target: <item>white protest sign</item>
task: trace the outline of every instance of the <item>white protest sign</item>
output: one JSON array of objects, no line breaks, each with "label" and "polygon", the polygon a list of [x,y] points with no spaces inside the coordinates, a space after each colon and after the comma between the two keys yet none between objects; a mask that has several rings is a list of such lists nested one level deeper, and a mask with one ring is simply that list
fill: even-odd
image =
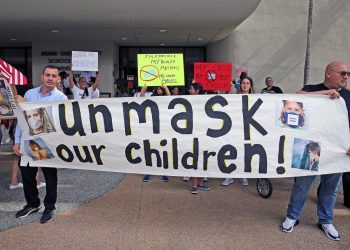
[{"label": "white protest sign", "polygon": [[77,51],[72,51],[72,70],[75,71],[98,71],[98,52]]},{"label": "white protest sign", "polygon": [[[27,112],[40,108],[45,126],[41,128],[30,129],[23,111],[18,118],[22,131],[22,165],[39,166],[44,167],[69,168],[130,173],[176,176],[186,176],[266,178],[317,175],[350,171],[350,157],[345,153],[350,146],[350,140],[347,110],[343,99],[331,100],[327,96],[309,95],[234,95],[215,95],[124,98],[83,100],[47,103],[20,103],[21,108]],[[293,121],[288,120],[288,116],[295,116]]]}]

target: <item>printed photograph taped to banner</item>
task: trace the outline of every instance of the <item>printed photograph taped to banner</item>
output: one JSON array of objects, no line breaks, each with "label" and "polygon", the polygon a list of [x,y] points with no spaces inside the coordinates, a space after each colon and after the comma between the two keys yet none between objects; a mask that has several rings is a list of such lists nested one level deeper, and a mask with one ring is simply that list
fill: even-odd
[{"label": "printed photograph taped to banner", "polygon": [[49,133],[54,132],[56,131],[54,125],[51,121],[52,121],[52,108],[53,107],[49,106],[30,110],[27,110],[23,112],[26,120],[29,127],[29,133],[31,136],[40,134],[45,133]]},{"label": "printed photograph taped to banner", "polygon": [[308,130],[308,117],[306,111],[307,109],[305,103],[291,100],[283,100],[281,101],[277,101],[276,104],[276,127],[279,128],[288,128],[302,130]]},{"label": "printed photograph taped to banner", "polygon": [[305,170],[314,171],[318,171],[320,156],[321,150],[321,146],[319,142],[315,142],[310,140],[295,138],[294,140],[293,149],[292,168],[295,168]]},{"label": "printed photograph taped to banner", "polygon": [[0,80],[0,119],[5,119],[12,118],[14,115],[13,109],[12,109],[9,98],[7,94],[5,82],[1,79]]},{"label": "printed photograph taped to banner", "polygon": [[47,146],[45,142],[44,142],[42,138],[35,138],[37,139],[29,140],[25,140],[24,145],[25,145],[25,149],[27,153],[34,161],[41,160],[46,160],[54,158],[54,156],[52,152]]}]

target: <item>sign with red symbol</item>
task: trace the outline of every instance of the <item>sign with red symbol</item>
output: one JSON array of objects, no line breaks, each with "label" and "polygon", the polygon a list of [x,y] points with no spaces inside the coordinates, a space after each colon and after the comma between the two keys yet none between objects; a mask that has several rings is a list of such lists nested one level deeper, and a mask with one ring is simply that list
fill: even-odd
[{"label": "sign with red symbol", "polygon": [[214,90],[229,91],[231,90],[232,72],[232,63],[194,63],[194,81],[201,84],[204,90]]}]

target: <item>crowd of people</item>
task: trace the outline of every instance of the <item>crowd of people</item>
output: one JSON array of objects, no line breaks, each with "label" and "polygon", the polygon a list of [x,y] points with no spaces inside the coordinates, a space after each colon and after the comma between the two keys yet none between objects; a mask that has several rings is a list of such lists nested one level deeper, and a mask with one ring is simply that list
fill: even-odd
[{"label": "crowd of people", "polygon": [[[63,101],[68,99],[66,95],[72,95],[74,99],[98,98],[100,79],[98,72],[91,79],[81,74],[76,84],[74,72],[70,72],[67,80],[67,74],[60,72],[56,66],[48,65],[43,70],[41,77],[42,85],[27,91],[23,98],[17,96],[16,101],[44,102],[58,100]],[[317,205],[318,227],[323,230],[328,237],[333,240],[340,240],[340,235],[333,225],[333,210],[336,199],[338,185],[341,177],[343,177],[344,205],[350,209],[350,173],[336,173],[321,176]],[[20,166],[23,184],[18,181],[18,171],[19,159],[22,153],[20,149],[21,137],[21,129],[17,126],[15,132],[13,149],[16,155],[13,166],[10,189],[23,188],[27,204],[15,214],[17,218],[22,218],[39,211],[40,207],[40,201],[38,197],[38,188],[42,187],[39,177],[39,170],[35,167]],[[297,94],[316,94],[327,95],[333,99],[341,97],[345,100],[347,109],[350,115],[350,92],[347,88],[347,81],[350,75],[348,65],[342,62],[335,61],[328,64],[325,70],[323,83],[315,85],[306,85]],[[303,211],[308,192],[316,176],[307,176],[303,177],[296,177],[292,191],[286,217],[281,226],[282,231],[288,233],[292,232],[295,226],[299,224],[299,218]],[[46,195],[44,201],[45,210],[40,220],[41,223],[46,223],[53,217],[57,196],[57,169],[42,167],[42,171],[46,181]],[[55,130],[53,126],[48,125],[46,110],[36,109],[35,110],[26,111],[26,119],[29,126],[31,135],[50,132],[42,129]],[[185,90],[178,87],[169,88],[165,85],[150,89],[145,86],[133,95],[137,97],[183,95]],[[255,93],[253,80],[246,72],[242,72],[239,79],[233,82],[236,93],[246,95]],[[302,122],[302,104],[296,102],[290,103],[284,102],[280,120],[288,119],[288,113],[294,112],[300,116],[300,122]],[[318,168],[318,164],[320,152],[319,146],[310,143],[306,146],[311,159],[308,168]],[[192,177],[191,194],[197,194],[199,190],[209,191],[210,187],[203,177]],[[273,80],[270,76],[265,79],[266,87],[261,90],[261,94],[283,94],[282,90],[273,84]],[[30,147],[33,152],[33,156],[39,159],[48,157],[39,144],[34,141],[30,141]],[[188,95],[198,95],[204,93],[201,84],[194,82],[188,86]],[[116,93],[118,97],[125,96],[126,86],[117,86]],[[235,182],[230,177],[222,181],[222,186],[227,186]],[[152,175],[145,175],[142,181],[147,182],[151,180]],[[169,182],[168,176],[160,176],[163,182]],[[241,179],[243,186],[248,185],[248,179]],[[344,153],[350,155],[350,149]]]}]

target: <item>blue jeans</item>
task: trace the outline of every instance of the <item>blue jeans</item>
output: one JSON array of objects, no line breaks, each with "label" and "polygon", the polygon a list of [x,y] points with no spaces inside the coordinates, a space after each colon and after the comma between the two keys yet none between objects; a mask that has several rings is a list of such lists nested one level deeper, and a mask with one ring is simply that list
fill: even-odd
[{"label": "blue jeans", "polygon": [[[318,222],[322,224],[332,224],[333,214],[333,209],[336,201],[337,191],[338,186],[342,173],[337,173],[335,174],[329,174],[321,176],[321,187],[319,196],[317,202],[317,213],[319,218]],[[307,198],[308,192],[316,176],[305,176],[303,177],[296,177],[287,211],[287,217],[294,220],[298,219],[304,210],[304,205]]]}]

